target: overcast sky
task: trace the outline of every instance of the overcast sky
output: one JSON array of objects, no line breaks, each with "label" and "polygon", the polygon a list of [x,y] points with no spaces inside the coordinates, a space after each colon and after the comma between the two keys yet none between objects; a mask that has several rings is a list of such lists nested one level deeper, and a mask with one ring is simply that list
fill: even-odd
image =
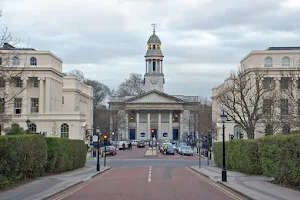
[{"label": "overcast sky", "polygon": [[144,57],[147,47],[147,41],[152,33],[151,23],[158,24],[156,32],[162,42],[162,49],[164,56],[165,93],[170,94],[198,95],[211,97],[211,88],[219,84],[238,66],[241,59],[252,50],[262,50],[272,46],[300,46],[300,0],[295,0],[0,0],[0,6],[2,13],[1,26],[6,25],[15,37],[26,43],[30,37],[30,47],[40,50],[49,50],[63,59],[63,71],[66,72],[76,68],[84,72],[85,77],[98,80],[111,88],[115,88],[132,72],[145,74],[145,64]]}]

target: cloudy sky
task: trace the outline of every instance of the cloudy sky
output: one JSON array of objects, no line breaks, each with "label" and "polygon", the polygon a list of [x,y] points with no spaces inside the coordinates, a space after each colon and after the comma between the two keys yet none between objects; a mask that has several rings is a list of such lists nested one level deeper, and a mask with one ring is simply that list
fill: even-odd
[{"label": "cloudy sky", "polygon": [[162,42],[162,49],[164,56],[165,92],[169,94],[175,94],[211,96],[211,88],[221,83],[232,70],[236,69],[242,57],[252,50],[261,50],[273,46],[300,46],[300,0],[295,0],[1,0],[2,15],[0,26],[7,26],[15,38],[19,38],[24,44],[30,39],[30,47],[40,50],[50,50],[64,60],[64,72],[76,69],[82,70],[87,78],[99,80],[111,88],[115,88],[132,72],[145,74],[145,64],[144,57],[147,47],[147,41],[152,33],[151,23],[159,24],[156,31]]}]

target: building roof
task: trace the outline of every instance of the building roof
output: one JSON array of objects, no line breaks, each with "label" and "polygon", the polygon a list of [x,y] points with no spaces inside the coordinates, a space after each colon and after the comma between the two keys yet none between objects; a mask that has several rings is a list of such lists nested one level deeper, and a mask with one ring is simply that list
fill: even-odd
[{"label": "building roof", "polygon": [[270,48],[266,49],[267,50],[300,50],[300,47],[268,47]]},{"label": "building roof", "polygon": [[31,48],[19,48],[15,47],[12,45],[8,43],[4,43],[2,48],[1,46],[0,49],[1,50],[34,50],[35,52],[35,49]]},{"label": "building roof", "polygon": [[152,35],[150,37],[148,41],[148,43],[157,43],[161,44],[161,42],[159,38],[155,33],[155,30],[154,30]]}]

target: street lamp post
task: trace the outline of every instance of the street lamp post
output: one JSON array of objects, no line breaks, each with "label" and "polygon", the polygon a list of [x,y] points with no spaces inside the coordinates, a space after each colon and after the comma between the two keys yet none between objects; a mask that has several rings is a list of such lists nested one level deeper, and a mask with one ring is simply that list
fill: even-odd
[{"label": "street lamp post", "polygon": [[223,139],[222,143],[223,155],[223,159],[222,174],[222,182],[227,182],[227,178],[226,165],[226,159],[225,144],[225,123],[227,120],[227,116],[224,111],[223,109],[223,113],[220,115],[222,123],[222,127],[223,135],[222,134]]},{"label": "street lamp post", "polygon": [[26,121],[27,127],[27,134],[29,134],[30,123],[31,121],[30,122],[29,117]]},{"label": "street lamp post", "polygon": [[97,151],[98,151],[97,156],[97,171],[100,171],[99,154],[101,153],[99,153],[100,145],[100,129],[98,126],[96,129],[96,132],[98,136],[98,143],[97,141],[98,145],[97,143],[98,148]]}]

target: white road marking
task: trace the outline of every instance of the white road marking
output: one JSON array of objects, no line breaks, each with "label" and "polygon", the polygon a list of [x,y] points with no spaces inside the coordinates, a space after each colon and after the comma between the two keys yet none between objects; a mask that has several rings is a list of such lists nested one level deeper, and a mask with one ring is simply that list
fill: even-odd
[{"label": "white road marking", "polygon": [[150,165],[149,171],[148,182],[151,182],[151,167]]}]

